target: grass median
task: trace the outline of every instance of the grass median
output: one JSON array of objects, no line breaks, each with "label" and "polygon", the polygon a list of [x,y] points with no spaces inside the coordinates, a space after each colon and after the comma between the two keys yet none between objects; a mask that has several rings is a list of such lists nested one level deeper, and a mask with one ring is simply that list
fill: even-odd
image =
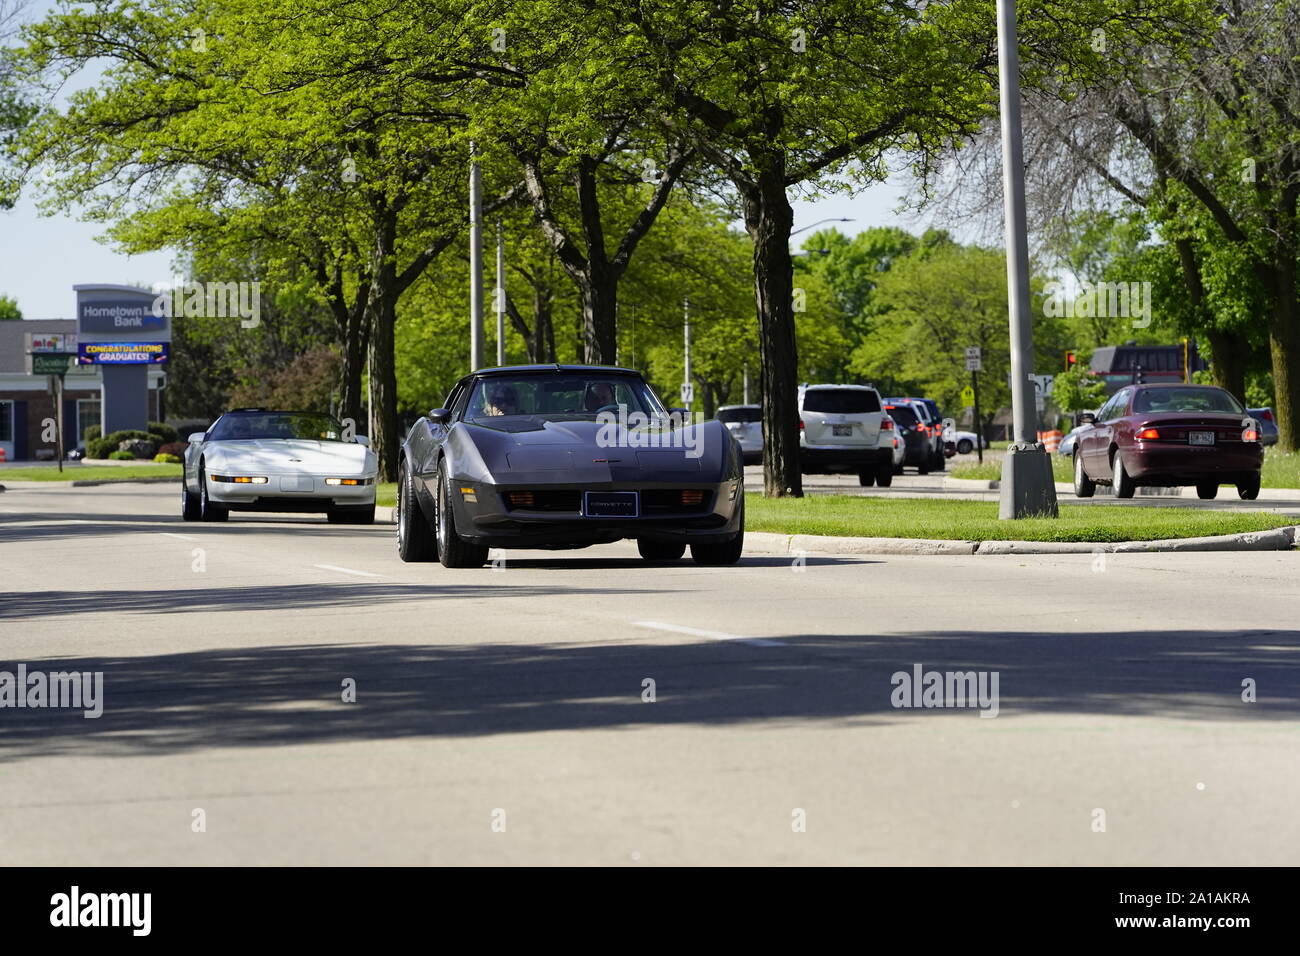
[{"label": "grass median", "polygon": [[1226,512],[1167,507],[1084,505],[1061,505],[1059,519],[1037,518],[1008,521],[998,519],[998,502],[828,495],[809,496],[801,499],[767,499],[755,494],[746,496],[746,530],[778,533],[864,537],[888,537],[957,540],[1016,540],[1102,543],[1220,535],[1263,530],[1297,524],[1296,517],[1259,512]]},{"label": "grass median", "polygon": [[[1280,451],[1275,447],[1265,449],[1265,458],[1261,474],[1262,488],[1300,488],[1300,453],[1288,453]],[[985,480],[1001,480],[1001,457],[986,462],[953,466],[948,473],[954,478]],[[1051,457],[1055,482],[1073,483],[1073,458],[1053,453]]]},{"label": "grass median", "polygon": [[148,462],[137,465],[103,466],[67,464],[61,473],[56,467],[28,467],[14,466],[0,468],[0,483],[7,481],[47,481],[52,482],[82,480],[131,480],[143,478],[180,478],[182,470],[181,464],[165,464]]}]

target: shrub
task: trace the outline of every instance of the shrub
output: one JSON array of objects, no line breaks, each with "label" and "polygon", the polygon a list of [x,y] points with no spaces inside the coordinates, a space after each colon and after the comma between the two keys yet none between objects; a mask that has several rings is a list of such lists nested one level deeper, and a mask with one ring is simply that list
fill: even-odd
[{"label": "shrub", "polygon": [[158,463],[181,464],[183,459],[174,454],[160,452],[155,456],[153,460]]},{"label": "shrub", "polygon": [[176,442],[179,437],[176,429],[168,424],[157,422],[149,422],[147,426],[148,433],[156,439],[156,444],[163,445]]},{"label": "shrub", "polygon": [[158,453],[173,456],[182,459],[188,446],[186,442],[177,441],[160,445],[158,449]]},{"label": "shrub", "polygon": [[119,450],[121,441],[137,439],[157,444],[156,437],[147,432],[138,430],[121,430],[87,442],[87,453],[86,457],[94,459],[105,459],[110,457],[112,452]]},{"label": "shrub", "polygon": [[88,446],[93,441],[100,439],[102,436],[102,430],[100,425],[90,425],[84,430],[83,439],[83,443]]},{"label": "shrub", "polygon": [[131,453],[127,451],[117,450],[118,451],[113,451],[107,455],[107,458],[111,460],[135,460],[135,456]]}]

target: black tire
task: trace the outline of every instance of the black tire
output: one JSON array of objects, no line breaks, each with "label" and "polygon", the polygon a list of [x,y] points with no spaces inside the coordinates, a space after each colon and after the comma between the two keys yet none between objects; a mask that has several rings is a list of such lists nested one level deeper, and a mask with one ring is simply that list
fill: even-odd
[{"label": "black tire", "polygon": [[917,467],[918,475],[927,475],[930,470],[930,466],[928,460],[923,460]]},{"label": "black tire", "polygon": [[1088,477],[1084,468],[1082,454],[1076,450],[1074,457],[1074,493],[1077,498],[1090,498],[1094,496],[1097,484]]},{"label": "black tire", "polygon": [[1258,473],[1249,478],[1244,482],[1238,482],[1236,487],[1238,491],[1239,497],[1243,500],[1257,500],[1261,486],[1261,477]]},{"label": "black tire", "polygon": [[374,524],[375,506],[373,504],[362,506],[338,506],[327,509],[327,519],[328,523],[343,524],[366,525]]},{"label": "black tire", "polygon": [[190,492],[183,476],[182,480],[181,499],[181,515],[184,521],[198,521],[200,517],[200,503],[197,496]]},{"label": "black tire", "polygon": [[692,543],[690,549],[693,561],[698,565],[712,566],[733,565],[739,562],[743,550],[744,534],[744,500],[743,495],[740,502],[740,512],[739,529],[730,540],[719,543]]},{"label": "black tire", "polygon": [[1197,484],[1196,487],[1198,498],[1205,500],[1212,500],[1218,497],[1219,483],[1202,482]]},{"label": "black tire", "polygon": [[935,472],[943,472],[946,467],[944,455],[941,450],[936,450],[933,456],[931,470]]},{"label": "black tire", "polygon": [[877,473],[871,470],[864,469],[859,471],[858,475],[860,487],[871,487],[876,483],[877,477]]},{"label": "black tire", "polygon": [[200,488],[199,499],[199,520],[206,522],[219,522],[228,520],[229,514],[229,509],[211,502],[208,495],[205,468],[201,463],[198,476]]},{"label": "black tire", "polygon": [[450,477],[446,475],[445,464],[440,461],[437,473],[437,502],[436,513],[437,547],[440,564],[449,569],[482,567],[487,558],[488,550],[486,546],[464,541],[456,530],[454,511],[450,502]]},{"label": "black tire", "polygon": [[877,471],[875,476],[877,485],[882,488],[887,488],[891,486],[894,473],[892,465],[884,467]]},{"label": "black tire", "polygon": [[1117,450],[1112,457],[1112,485],[1114,496],[1118,499],[1130,499],[1134,497],[1136,486],[1134,480],[1125,468],[1121,454]]},{"label": "black tire", "polygon": [[417,501],[412,477],[411,477],[404,462],[400,468],[395,521],[397,528],[398,556],[405,563],[425,563],[437,560],[438,556],[435,532],[426,519]]},{"label": "black tire", "polygon": [[963,439],[957,442],[956,451],[960,454],[968,454],[975,449],[971,440],[967,439]]},{"label": "black tire", "polygon": [[687,545],[683,542],[679,542],[645,539],[637,539],[638,552],[642,558],[648,561],[662,562],[675,561],[683,557]]}]

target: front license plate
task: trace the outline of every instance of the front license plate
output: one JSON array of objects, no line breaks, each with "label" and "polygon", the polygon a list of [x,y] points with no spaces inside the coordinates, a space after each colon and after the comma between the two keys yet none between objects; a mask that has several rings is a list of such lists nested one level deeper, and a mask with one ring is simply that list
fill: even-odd
[{"label": "front license plate", "polygon": [[639,516],[639,493],[635,491],[626,492],[584,492],[583,512],[586,517],[603,517],[634,518]]},{"label": "front license plate", "polygon": [[833,437],[849,437],[852,433],[852,426],[847,424],[838,425],[832,425],[832,433]]},{"label": "front license plate", "polygon": [[280,478],[280,492],[312,492],[314,489],[314,479],[309,476],[285,476]]},{"label": "front license plate", "polygon": [[1207,431],[1191,431],[1189,434],[1189,444],[1194,445],[1215,445],[1215,433]]}]

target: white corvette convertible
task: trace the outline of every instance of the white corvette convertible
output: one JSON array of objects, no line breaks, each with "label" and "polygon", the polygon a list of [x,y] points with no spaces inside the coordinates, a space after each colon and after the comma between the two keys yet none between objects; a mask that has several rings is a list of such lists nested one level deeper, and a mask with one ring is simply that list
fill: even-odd
[{"label": "white corvette convertible", "polygon": [[329,415],[253,408],[225,412],[205,433],[192,433],[185,453],[181,501],[184,520],[225,521],[231,510],[326,513],[330,522],[370,524],[374,520],[377,462],[365,436],[345,440],[343,427]]}]

